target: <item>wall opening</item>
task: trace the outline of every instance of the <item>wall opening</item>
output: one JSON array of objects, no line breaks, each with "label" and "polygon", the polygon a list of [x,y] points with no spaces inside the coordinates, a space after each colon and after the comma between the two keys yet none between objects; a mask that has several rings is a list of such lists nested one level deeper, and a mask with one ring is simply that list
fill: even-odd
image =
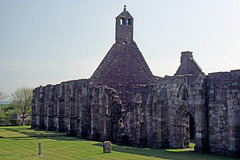
[{"label": "wall opening", "polygon": [[135,137],[136,135],[135,139],[136,141],[135,140],[136,145],[139,145],[141,137],[141,119],[140,121],[141,117],[141,104],[142,102],[140,94],[137,94],[134,99],[135,104],[134,113],[134,121],[136,134]]},{"label": "wall opening", "polygon": [[194,118],[192,114],[185,109],[187,108],[186,106],[182,106],[177,110],[176,115],[174,122],[174,127],[175,127],[174,131],[174,135],[175,137],[173,140],[173,148],[194,148],[195,142],[195,122]]},{"label": "wall opening", "polygon": [[109,114],[109,110],[108,99],[106,95],[107,94],[103,94],[102,99],[102,104],[104,108],[106,116],[107,115]]},{"label": "wall opening", "polygon": [[128,25],[132,25],[132,19],[129,18],[128,21]]},{"label": "wall opening", "polygon": [[130,144],[129,141],[129,137],[127,135],[123,135],[121,138],[121,145],[129,145]]},{"label": "wall opening", "polygon": [[189,124],[190,130],[189,129],[190,132],[190,142],[194,142],[195,144],[195,122],[193,117],[190,113],[189,120],[190,122],[190,126]]},{"label": "wall opening", "polygon": [[120,21],[120,25],[126,25],[126,19],[125,18],[121,18]]},{"label": "wall opening", "polygon": [[78,135],[81,139],[82,137],[82,128],[83,124],[81,123],[83,123],[82,119],[83,121],[82,108],[82,91],[83,93],[82,88],[80,85],[77,90],[77,94],[78,92],[77,97],[77,118],[78,116],[77,121],[77,137]]},{"label": "wall opening", "polygon": [[100,134],[100,140],[103,141],[107,139],[108,135],[108,131],[109,127],[108,124],[107,120],[108,122],[108,117],[110,113],[109,106],[109,101],[108,97],[106,93],[103,93],[101,96],[101,109],[99,111],[100,118],[99,122],[100,124],[99,128]]},{"label": "wall opening", "polygon": [[179,139],[182,139],[183,141],[183,146],[180,147],[183,148],[189,148],[192,146],[189,144],[194,143],[194,131],[195,133],[194,129],[195,131],[194,126],[194,120],[191,114],[189,112],[188,114],[183,116],[182,119],[182,124],[183,130],[182,128],[183,132],[182,133],[184,134],[180,135],[182,134],[178,135],[183,137]]}]

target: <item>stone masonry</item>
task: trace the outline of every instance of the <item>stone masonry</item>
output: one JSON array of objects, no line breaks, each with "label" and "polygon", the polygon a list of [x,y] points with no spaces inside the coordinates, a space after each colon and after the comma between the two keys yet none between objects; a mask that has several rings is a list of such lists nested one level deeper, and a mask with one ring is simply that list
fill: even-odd
[{"label": "stone masonry", "polygon": [[70,135],[75,135],[81,138],[102,141],[110,141],[124,145],[130,145],[138,147],[163,148],[185,148],[189,146],[190,139],[194,140],[196,144],[194,150],[198,152],[209,152],[236,157],[240,157],[240,70],[236,70],[228,72],[211,73],[207,75],[203,72],[196,62],[193,57],[192,52],[186,51],[181,53],[181,63],[174,76],[161,77],[153,76],[142,54],[133,40],[133,18],[124,6],[124,10],[116,18],[116,41],[102,61],[90,79],[83,79],[64,82],[54,85],[41,86],[33,90],[32,111],[32,128],[51,130],[62,132],[66,132]]}]

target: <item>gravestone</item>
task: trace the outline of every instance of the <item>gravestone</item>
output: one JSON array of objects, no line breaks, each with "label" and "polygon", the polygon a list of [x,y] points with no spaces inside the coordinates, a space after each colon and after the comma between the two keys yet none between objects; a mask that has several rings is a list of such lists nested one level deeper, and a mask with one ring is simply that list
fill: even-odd
[{"label": "gravestone", "polygon": [[112,148],[111,143],[110,141],[105,141],[103,144],[103,153],[111,153]]}]

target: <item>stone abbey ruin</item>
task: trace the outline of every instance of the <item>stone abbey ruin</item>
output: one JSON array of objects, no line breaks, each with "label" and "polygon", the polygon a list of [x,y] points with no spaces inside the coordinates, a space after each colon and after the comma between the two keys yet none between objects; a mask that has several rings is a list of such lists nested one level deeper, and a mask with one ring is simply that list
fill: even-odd
[{"label": "stone abbey ruin", "polygon": [[54,85],[41,86],[33,90],[32,113],[32,127],[42,129],[64,132],[68,132],[69,135],[76,135],[80,138],[102,141],[108,140],[118,144],[129,145],[140,147],[163,148],[183,148],[188,147],[191,138],[195,140],[195,151],[200,152],[209,152],[231,156],[240,157],[240,70],[235,70],[228,72],[211,73],[206,76],[193,58],[192,52],[181,52],[181,63],[174,76],[157,77],[152,74],[144,58],[133,39],[133,18],[125,8],[116,18],[116,41],[102,61],[90,79],[83,79],[64,82],[60,84]]}]

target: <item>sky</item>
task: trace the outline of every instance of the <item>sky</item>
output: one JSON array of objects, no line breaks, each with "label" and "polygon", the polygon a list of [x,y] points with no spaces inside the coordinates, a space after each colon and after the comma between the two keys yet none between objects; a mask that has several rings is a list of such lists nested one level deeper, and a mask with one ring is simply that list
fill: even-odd
[{"label": "sky", "polygon": [[191,51],[195,60],[206,74],[214,72],[227,71],[240,69],[240,0],[144,0],[116,0],[112,1],[108,0],[91,0],[87,1],[79,0],[40,0],[36,1],[24,0],[0,0],[0,91],[10,94],[18,88],[25,87],[31,87],[35,88],[43,85],[52,84],[56,84],[66,81],[86,78],[90,78],[93,73],[115,41],[115,17],[123,11],[123,5],[127,5],[127,9],[134,18],[134,39],[148,64],[153,74],[157,76],[173,75],[180,64],[180,56],[182,51]]}]

